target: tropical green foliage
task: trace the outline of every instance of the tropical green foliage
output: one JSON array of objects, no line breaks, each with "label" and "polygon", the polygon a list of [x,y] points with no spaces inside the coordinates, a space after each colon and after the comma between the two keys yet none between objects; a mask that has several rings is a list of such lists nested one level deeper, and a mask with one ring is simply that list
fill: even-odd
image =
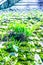
[{"label": "tropical green foliage", "polygon": [[32,11],[27,12],[29,13],[19,13],[15,12],[17,13],[11,13],[13,12],[9,13],[9,12],[5,14],[5,13],[1,15],[0,16],[0,65],[43,65],[43,12],[36,10],[32,10]]}]

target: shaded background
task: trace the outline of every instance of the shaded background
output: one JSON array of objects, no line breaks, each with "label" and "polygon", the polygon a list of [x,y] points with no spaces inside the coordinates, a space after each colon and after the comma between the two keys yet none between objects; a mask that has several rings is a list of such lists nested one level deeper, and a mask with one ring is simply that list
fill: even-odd
[{"label": "shaded background", "polygon": [[5,9],[15,10],[16,9],[22,10],[31,9],[35,8],[36,9],[41,9],[42,11],[43,7],[43,0],[0,0],[0,10]]}]

